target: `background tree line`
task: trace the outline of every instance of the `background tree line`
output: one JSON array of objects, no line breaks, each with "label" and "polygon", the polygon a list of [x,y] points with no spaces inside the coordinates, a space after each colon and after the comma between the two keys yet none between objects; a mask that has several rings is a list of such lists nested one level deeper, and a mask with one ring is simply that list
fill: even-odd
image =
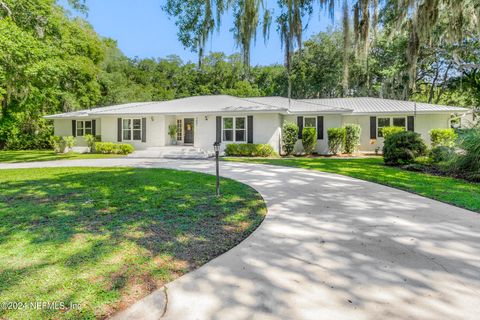
[{"label": "background tree line", "polygon": [[[293,49],[292,39],[284,38],[291,50],[285,65],[249,66],[249,38],[261,26],[266,37],[272,19],[269,12],[260,15],[250,2],[238,3],[234,10],[237,25],[233,35],[242,43],[240,53],[228,56],[222,53],[199,54],[199,61],[195,63],[182,61],[178,56],[152,59],[127,58],[118,48],[114,40],[100,37],[85,20],[70,15],[53,0],[0,0],[0,148],[21,149],[49,147],[52,133],[51,123],[43,119],[42,115],[135,101],[165,100],[195,95],[226,94],[237,96],[291,96],[295,98],[358,96],[375,96],[465,106],[478,106],[480,102],[480,77],[478,70],[480,51],[478,39],[466,36],[462,42],[434,41],[420,43],[413,73],[408,53],[411,39],[408,29],[391,37],[397,9],[385,10],[374,19],[384,27],[368,42],[368,55],[359,51],[361,36],[351,30],[350,24],[360,23],[348,14],[344,15],[343,28],[320,33]],[[198,41],[206,41],[208,34],[191,33],[189,21],[184,19],[179,22],[179,40],[198,49]],[[443,23],[437,22],[434,29],[440,40],[449,22],[445,16]],[[70,0],[74,10],[86,11],[83,1]],[[182,17],[175,9],[175,3],[167,1],[171,14]],[[254,27],[247,27],[250,15],[254,15]],[[292,22],[287,9],[284,16],[286,24]],[[206,4],[192,0],[193,5]]]}]

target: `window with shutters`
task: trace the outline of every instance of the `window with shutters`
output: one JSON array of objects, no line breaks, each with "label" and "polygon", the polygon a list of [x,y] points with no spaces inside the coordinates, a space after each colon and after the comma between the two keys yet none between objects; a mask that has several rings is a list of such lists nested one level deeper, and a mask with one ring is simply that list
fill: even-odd
[{"label": "window with shutters", "polygon": [[222,117],[222,135],[223,141],[228,142],[246,142],[246,132],[247,130],[246,117]]},{"label": "window with shutters", "polygon": [[377,118],[377,136],[379,137],[383,137],[383,128],[391,126],[400,127],[406,130],[406,124],[407,122],[406,117],[381,117]]},{"label": "window with shutters", "polygon": [[123,140],[128,141],[138,141],[142,140],[142,122],[140,118],[136,118],[134,119],[123,119],[122,128]]},{"label": "window with shutters", "polygon": [[76,136],[83,136],[89,134],[91,135],[92,133],[92,121],[78,120],[76,122]]}]

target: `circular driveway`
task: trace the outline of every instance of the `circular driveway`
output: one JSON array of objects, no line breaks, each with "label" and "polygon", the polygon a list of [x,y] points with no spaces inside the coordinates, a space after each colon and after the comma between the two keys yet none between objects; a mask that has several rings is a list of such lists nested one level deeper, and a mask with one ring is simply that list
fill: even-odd
[{"label": "circular driveway", "polygon": [[[467,319],[478,319],[480,314],[480,216],[475,213],[395,189],[343,176],[301,169],[252,164],[221,162],[221,174],[252,186],[262,194],[268,206],[268,214],[258,229],[239,245],[196,270],[177,279],[118,315],[119,318],[210,319]],[[210,160],[99,159],[10,164],[0,164],[0,168],[78,166],[115,166],[160,167],[214,173],[214,162]]]}]

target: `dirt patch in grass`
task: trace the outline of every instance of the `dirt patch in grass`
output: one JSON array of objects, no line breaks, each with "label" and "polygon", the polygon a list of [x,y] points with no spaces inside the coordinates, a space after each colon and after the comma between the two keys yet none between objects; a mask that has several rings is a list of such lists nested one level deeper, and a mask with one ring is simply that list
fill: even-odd
[{"label": "dirt patch in grass", "polygon": [[265,203],[258,193],[246,185],[227,179],[221,180],[222,198],[215,197],[215,180],[213,176],[196,173],[158,169],[106,168],[52,168],[40,169],[2,170],[0,181],[0,295],[5,301],[55,301],[79,303],[83,309],[77,310],[0,310],[0,318],[19,319],[34,317],[38,319],[87,318],[104,318],[126,307],[166,283],[198,267],[239,243],[260,224],[266,213]]}]

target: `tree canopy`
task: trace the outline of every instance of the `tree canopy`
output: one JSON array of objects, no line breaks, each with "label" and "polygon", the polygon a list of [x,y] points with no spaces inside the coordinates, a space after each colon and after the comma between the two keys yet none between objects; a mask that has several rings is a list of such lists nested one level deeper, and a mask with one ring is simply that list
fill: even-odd
[{"label": "tree canopy", "polygon": [[[43,115],[108,105],[137,101],[165,100],[195,95],[226,94],[237,96],[289,96],[289,86],[293,98],[311,98],[353,96],[373,96],[463,106],[480,106],[480,46],[474,21],[466,17],[461,39],[446,37],[457,29],[450,26],[452,19],[443,9],[439,10],[428,41],[419,41],[414,65],[409,53],[413,28],[398,28],[399,7],[388,1],[369,2],[369,19],[378,20],[368,24],[368,37],[358,31],[366,17],[365,13],[349,7],[350,1],[343,3],[344,17],[341,30],[334,29],[319,33],[304,42],[292,28],[299,28],[303,23],[286,21],[286,33],[293,32],[284,38],[290,45],[288,65],[250,66],[246,61],[250,48],[250,40],[255,39],[256,28],[267,28],[274,17],[262,1],[244,2],[244,10],[253,12],[259,8],[260,14],[237,22],[236,30],[241,53],[228,56],[221,52],[203,53],[199,64],[181,60],[178,56],[142,59],[126,57],[119,49],[115,40],[100,37],[85,20],[70,15],[53,0],[0,0],[0,148],[23,149],[49,147],[52,133],[51,123],[43,119]],[[195,24],[185,30],[186,44],[199,49],[198,23],[206,20],[185,16]],[[307,10],[296,14],[307,16],[315,2],[300,2],[292,5]],[[218,2],[212,2],[211,17],[215,26],[217,17],[226,7],[217,8]],[[80,1],[69,1],[74,9],[86,10],[86,2]],[[400,21],[408,25],[415,13],[410,13]],[[469,6],[458,10],[476,9],[474,1],[469,1]],[[322,1],[326,9],[333,11],[330,1]],[[181,4],[172,0],[170,5],[179,9]],[[279,15],[289,19],[288,10]],[[207,8],[198,1],[197,8]],[[368,54],[361,54],[367,47]],[[236,11],[240,18],[244,13]],[[368,41],[366,48],[362,41]],[[230,5],[240,5],[239,1]]]}]

